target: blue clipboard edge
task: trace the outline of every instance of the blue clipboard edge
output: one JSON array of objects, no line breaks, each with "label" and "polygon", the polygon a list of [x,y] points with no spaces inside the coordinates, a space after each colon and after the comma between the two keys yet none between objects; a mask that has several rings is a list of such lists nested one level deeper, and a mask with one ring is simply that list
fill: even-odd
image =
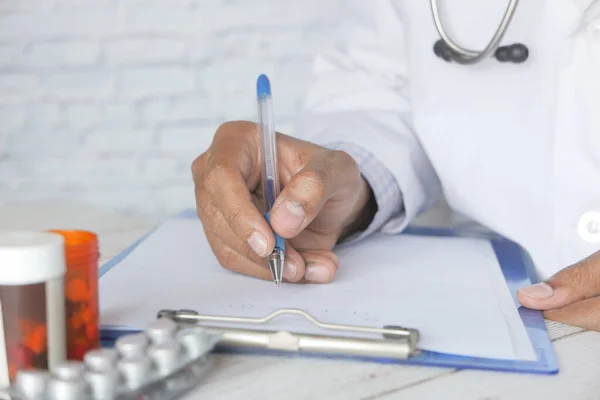
[{"label": "blue clipboard edge", "polygon": [[[217,346],[216,352],[252,354],[264,354],[290,356],[349,359],[367,361],[379,363],[481,370],[539,374],[555,374],[559,372],[558,361],[541,311],[528,309],[521,306],[518,310],[534,349],[537,361],[504,360],[458,356],[428,351],[424,351],[418,356],[403,360],[347,356],[337,356],[304,353],[296,355],[282,352],[250,349],[244,350]],[[508,287],[514,300],[518,289],[535,281],[535,268],[529,255],[521,246],[499,235],[445,228],[411,227],[405,229],[402,234],[451,237],[475,237],[489,240],[497,256]],[[153,229],[99,268],[100,278],[123,260],[153,232]],[[103,346],[112,346],[117,338],[122,335],[139,331],[132,331],[110,328],[101,326],[101,340]],[[197,219],[196,211],[191,209],[183,211],[173,218]]]}]

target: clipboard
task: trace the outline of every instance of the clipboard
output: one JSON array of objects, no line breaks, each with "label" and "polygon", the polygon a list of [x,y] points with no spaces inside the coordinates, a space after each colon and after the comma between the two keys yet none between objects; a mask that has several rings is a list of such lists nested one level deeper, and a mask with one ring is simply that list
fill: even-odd
[{"label": "clipboard", "polygon": [[[536,359],[531,361],[482,358],[441,353],[419,349],[419,327],[373,327],[336,325],[316,319],[305,311],[293,309],[282,309],[261,318],[248,319],[234,316],[202,315],[193,310],[156,310],[156,318],[168,318],[182,325],[196,324],[203,327],[213,334],[220,335],[221,339],[215,348],[215,352],[352,359],[368,362],[463,369],[473,369],[504,372],[540,374],[555,374],[559,372],[558,362],[541,311],[518,307],[518,313],[533,347]],[[474,237],[489,240],[496,255],[509,291],[514,301],[518,289],[534,282],[535,270],[531,258],[519,245],[499,235],[447,228],[408,227],[400,234],[444,237]],[[260,325],[280,315],[292,313],[307,319],[322,330],[323,334],[313,335],[282,331],[261,330]],[[100,278],[124,259],[153,232],[150,231],[102,266],[99,271]],[[101,326],[100,333],[103,346],[111,346],[121,335],[139,332],[139,330],[124,330]],[[381,339],[362,339],[337,336],[332,331],[342,331],[364,330],[379,334]],[[224,328],[215,323],[229,321],[247,324],[247,328]],[[196,210],[185,210],[176,217],[197,219]]]}]

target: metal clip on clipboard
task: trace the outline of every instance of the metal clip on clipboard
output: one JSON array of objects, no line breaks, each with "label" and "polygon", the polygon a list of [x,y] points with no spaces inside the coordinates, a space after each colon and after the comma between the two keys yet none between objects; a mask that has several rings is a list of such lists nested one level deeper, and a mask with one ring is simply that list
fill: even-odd
[{"label": "metal clip on clipboard", "polygon": [[[192,310],[162,310],[158,312],[157,318],[166,318],[180,324],[193,324],[200,325],[209,332],[221,336],[218,344],[225,347],[254,348],[290,352],[300,352],[343,355],[347,356],[397,359],[406,359],[417,355],[421,352],[417,347],[420,335],[418,330],[414,329],[395,326],[386,326],[381,328],[323,323],[308,313],[300,309],[287,308],[277,310],[262,318],[235,317],[227,316],[204,315]],[[284,331],[255,330],[203,325],[202,322],[255,324],[256,325],[264,324],[281,314],[293,314],[302,316],[309,320],[312,324],[324,330],[342,331],[353,333],[366,333],[383,335],[381,339],[307,334]]]}]

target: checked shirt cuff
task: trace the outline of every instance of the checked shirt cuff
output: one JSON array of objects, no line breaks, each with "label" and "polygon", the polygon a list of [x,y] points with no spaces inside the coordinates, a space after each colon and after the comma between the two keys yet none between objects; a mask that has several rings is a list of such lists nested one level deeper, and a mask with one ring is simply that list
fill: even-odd
[{"label": "checked shirt cuff", "polygon": [[325,143],[324,146],[331,149],[344,151],[350,155],[357,163],[363,176],[371,187],[378,207],[378,209],[372,221],[364,232],[359,232],[347,239],[344,243],[359,241],[367,237],[380,230],[383,225],[393,217],[403,213],[403,200],[401,191],[395,179],[388,169],[372,154],[360,146],[352,143],[344,142]]}]

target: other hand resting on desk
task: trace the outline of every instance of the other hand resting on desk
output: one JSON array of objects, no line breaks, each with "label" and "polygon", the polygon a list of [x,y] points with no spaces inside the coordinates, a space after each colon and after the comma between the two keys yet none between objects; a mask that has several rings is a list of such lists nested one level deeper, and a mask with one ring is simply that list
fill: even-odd
[{"label": "other hand resting on desk", "polygon": [[600,250],[581,261],[562,270],[544,282],[533,285],[518,292],[518,298],[523,306],[534,309],[543,310],[545,318],[551,320],[591,330],[600,331]]},{"label": "other hand resting on desk", "polygon": [[[303,282],[326,283],[332,281],[337,270],[338,260],[332,249],[340,238],[369,224],[377,208],[371,189],[361,175],[359,168],[353,158],[345,152],[332,150],[277,133],[278,166],[282,190],[271,212],[271,221],[274,231],[287,240],[284,279],[289,282]],[[230,270],[263,279],[272,279],[266,258],[274,248],[274,236],[263,214],[259,133],[256,124],[248,122],[229,122],[220,126],[209,149],[195,160],[192,167],[198,214],[211,247],[221,265]]]}]

